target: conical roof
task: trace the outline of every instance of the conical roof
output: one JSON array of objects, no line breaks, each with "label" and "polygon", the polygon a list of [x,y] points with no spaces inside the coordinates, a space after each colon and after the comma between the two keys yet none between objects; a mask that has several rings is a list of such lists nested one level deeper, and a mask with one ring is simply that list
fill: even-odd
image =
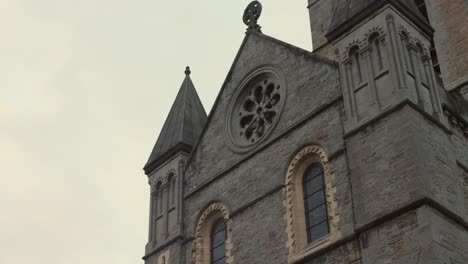
[{"label": "conical roof", "polygon": [[336,37],[340,33],[345,31],[380,8],[386,4],[391,4],[405,14],[411,19],[418,23],[425,30],[432,31],[428,23],[415,4],[413,0],[337,0],[334,13],[330,25],[327,37],[332,38]]},{"label": "conical roof", "polygon": [[207,115],[196,91],[190,76],[190,70],[187,66],[185,73],[186,75],[175,100],[173,104],[155,145],[149,158],[144,168],[146,174],[148,174],[159,165],[180,151],[184,151],[190,153],[202,131],[207,119]]}]

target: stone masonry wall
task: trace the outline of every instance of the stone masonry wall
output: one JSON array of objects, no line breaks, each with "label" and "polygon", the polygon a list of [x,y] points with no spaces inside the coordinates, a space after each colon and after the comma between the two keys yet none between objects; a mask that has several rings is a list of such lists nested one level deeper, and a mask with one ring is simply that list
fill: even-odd
[{"label": "stone masonry wall", "polygon": [[443,264],[447,263],[454,264],[463,264],[468,263],[468,238],[468,234],[467,230],[431,207],[425,206],[418,210],[418,220],[420,225],[428,229],[430,236],[425,240],[420,242],[426,243],[428,242],[431,244],[427,247],[426,251],[430,250],[425,259],[421,259],[420,263],[431,263]]},{"label": "stone masonry wall", "polygon": [[[233,217],[233,254],[235,263],[285,263],[287,251],[286,246],[286,222],[284,218],[285,210],[283,203],[285,196],[281,188],[285,181],[286,171],[291,159],[301,146],[314,142],[323,146],[328,153],[336,153],[341,145],[339,115],[335,105],[297,129],[289,133],[262,151],[253,156],[247,161],[234,168],[226,174],[218,178],[209,185],[186,198],[185,215],[186,234],[189,238],[195,234],[195,225],[198,219],[200,210],[213,201],[219,201],[227,205],[231,213],[238,212]],[[341,223],[342,232],[351,233],[353,229],[352,207],[349,184],[347,177],[346,161],[343,155],[338,155],[330,161],[329,165],[335,174],[336,197]],[[256,200],[276,188],[280,188],[263,199],[252,204]],[[187,243],[187,252],[192,252],[191,243]],[[269,237],[274,237],[274,243],[269,244]],[[249,257],[249,262],[243,262],[238,258],[244,259]],[[262,261],[267,254],[269,262]],[[264,239],[268,238],[261,243],[255,239]],[[243,210],[245,205],[249,205],[249,209]],[[248,254],[258,250],[258,254]]]},{"label": "stone masonry wall", "polygon": [[431,24],[435,30],[434,40],[436,46],[441,67],[442,75],[446,87],[464,78],[468,78],[468,4],[466,0],[425,0],[427,6],[429,18]]},{"label": "stone masonry wall", "polygon": [[[276,137],[310,113],[327,103],[338,98],[338,76],[335,67],[309,55],[305,56],[300,52],[294,52],[295,50],[278,44],[274,41],[256,35],[250,34],[231,77],[217,103],[215,111],[211,118],[209,127],[202,137],[199,147],[195,151],[189,165],[186,175],[187,183],[186,192],[190,193],[200,185],[230,167],[250,153],[239,154],[232,151],[227,145],[225,139],[225,120],[227,119],[229,103],[244,76],[257,67],[266,64],[274,64],[279,66],[283,71],[286,78],[287,90],[287,95],[285,109],[276,128],[270,136],[270,140]],[[337,149],[342,144],[336,144]]]},{"label": "stone masonry wall", "polygon": [[358,227],[366,224],[378,217],[384,215],[428,194],[421,173],[422,164],[418,161],[420,153],[417,146],[418,137],[414,121],[415,110],[405,107],[381,119],[348,139],[349,156],[357,223]]}]

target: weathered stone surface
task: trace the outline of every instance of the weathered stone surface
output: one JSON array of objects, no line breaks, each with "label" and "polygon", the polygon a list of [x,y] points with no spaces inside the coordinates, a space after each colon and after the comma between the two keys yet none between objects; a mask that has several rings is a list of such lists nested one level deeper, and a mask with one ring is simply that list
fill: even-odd
[{"label": "weathered stone surface", "polygon": [[[197,228],[202,212],[212,204],[223,204],[227,210],[232,237],[229,251],[233,263],[381,264],[446,263],[468,263],[468,140],[462,128],[448,121],[442,110],[442,105],[450,106],[450,98],[442,86],[431,81],[432,68],[422,64],[426,55],[422,49],[415,54],[415,47],[428,46],[430,39],[398,10],[386,5],[378,14],[363,20],[346,34],[337,38],[333,44],[323,46],[318,52],[336,60],[336,63],[261,34],[249,32],[219,96],[198,144],[189,158],[177,159],[164,165],[149,178],[151,183],[167,174],[168,170],[185,165],[183,188],[179,197],[183,200],[183,221],[172,226],[171,235],[179,235],[179,239],[169,235],[165,241],[168,245],[151,245],[147,251],[161,247],[155,254],[147,257],[146,264],[157,263],[159,257],[169,250],[170,263],[199,263],[194,257],[200,246],[196,241]],[[226,142],[226,123],[230,103],[246,75],[263,65],[274,65],[285,74],[287,90],[286,104],[276,127],[268,138],[253,149],[242,153],[231,149]],[[292,190],[286,183],[290,163],[300,150],[311,145],[320,146],[327,158],[327,172],[334,177],[325,178],[326,189],[333,190],[332,201],[326,200],[328,211],[331,207],[335,234],[312,242],[295,252],[288,250],[295,240],[290,237],[291,216],[288,195],[302,190]],[[354,75],[352,58],[347,54],[353,45],[361,49],[363,82],[354,86],[348,86]],[[377,32],[383,47],[381,72],[375,70],[375,51],[369,40]],[[311,10],[328,10],[335,3],[310,0]],[[326,23],[325,11],[313,20]],[[313,40],[325,45],[323,35]],[[441,17],[441,21],[448,19],[449,24],[462,18],[450,19]],[[432,10],[434,14],[442,16],[443,10]],[[408,44],[404,38],[407,32],[411,36]],[[319,30],[318,25],[312,25],[313,32]],[[451,6],[448,10],[460,4],[458,0]],[[454,45],[450,39],[447,46]],[[448,70],[452,63],[446,62]],[[446,78],[455,78],[456,73]]]},{"label": "weathered stone surface", "polygon": [[434,38],[442,71],[445,86],[450,86],[463,79],[466,83],[468,76],[468,6],[466,0],[426,0],[429,18],[431,24],[435,31]]}]

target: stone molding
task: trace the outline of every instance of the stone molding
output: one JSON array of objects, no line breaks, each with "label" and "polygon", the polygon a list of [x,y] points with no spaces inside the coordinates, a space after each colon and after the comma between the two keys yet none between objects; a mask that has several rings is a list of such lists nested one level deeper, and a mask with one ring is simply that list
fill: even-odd
[{"label": "stone molding", "polygon": [[[340,238],[341,234],[339,226],[340,222],[340,216],[336,213],[337,203],[334,198],[337,189],[332,185],[336,177],[330,169],[327,156],[323,148],[316,145],[306,146],[296,154],[289,164],[286,176],[285,190],[286,194],[284,205],[286,210],[285,215],[285,219],[287,223],[287,228],[286,232],[288,238],[286,247],[288,252],[288,263],[294,263],[295,261],[315,252],[315,251],[327,246]],[[311,244],[307,244],[305,219],[303,204],[303,194],[302,189],[298,190],[297,186],[302,185],[302,174],[297,170],[303,165],[308,165],[314,162],[319,162],[323,166],[326,188],[326,196],[328,213],[330,228],[330,234],[323,238]],[[300,184],[297,183],[300,179]]]},{"label": "stone molding", "polygon": [[230,217],[228,210],[224,204],[218,202],[212,204],[205,209],[201,215],[197,224],[196,230],[195,239],[193,243],[194,253],[192,257],[192,263],[199,264],[206,264],[210,263],[210,236],[212,224],[217,220],[221,218],[225,219],[226,227],[226,240],[225,244],[226,252],[226,264],[233,264],[233,258],[231,252],[233,247],[232,242],[232,220]]}]

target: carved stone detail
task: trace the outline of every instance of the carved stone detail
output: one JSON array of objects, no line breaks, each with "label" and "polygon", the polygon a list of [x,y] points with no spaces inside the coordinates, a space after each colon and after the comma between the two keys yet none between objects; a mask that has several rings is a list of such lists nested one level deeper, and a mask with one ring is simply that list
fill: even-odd
[{"label": "carved stone detail", "polygon": [[282,113],[286,99],[286,86],[284,78],[278,69],[272,66],[265,66],[255,70],[244,79],[233,98],[234,98],[229,107],[226,125],[227,134],[227,142],[230,148],[236,152],[244,152],[250,150],[268,137],[271,133],[278,122]]},{"label": "carved stone detail", "polygon": [[231,252],[233,247],[232,242],[232,220],[229,215],[227,208],[221,203],[212,203],[209,207],[205,209],[201,215],[197,224],[195,238],[193,245],[194,250],[192,258],[193,263],[198,264],[202,264],[207,263],[210,256],[209,248],[210,238],[211,225],[219,218],[223,218],[226,224],[226,233],[227,233],[225,245],[226,263],[229,264],[233,263],[233,258]]},{"label": "carved stone detail", "polygon": [[299,151],[291,161],[288,168],[286,176],[285,189],[286,197],[284,203],[286,209],[285,218],[287,225],[287,237],[288,263],[292,263],[297,259],[302,257],[310,253],[317,248],[313,245],[309,245],[306,249],[307,242],[301,241],[306,234],[305,230],[299,230],[296,222],[300,221],[300,218],[304,218],[304,211],[299,209],[296,201],[302,199],[297,199],[299,194],[302,198],[302,190],[296,190],[296,186],[295,182],[302,179],[302,175],[297,174],[297,170],[300,165],[304,163],[307,158],[314,157],[314,162],[320,162],[323,167],[326,185],[326,195],[330,227],[330,234],[328,240],[319,246],[323,246],[332,241],[340,237],[339,226],[340,216],[334,211],[337,207],[337,203],[334,199],[336,188],[331,185],[335,178],[329,167],[327,155],[321,147],[314,145],[306,147]]}]

